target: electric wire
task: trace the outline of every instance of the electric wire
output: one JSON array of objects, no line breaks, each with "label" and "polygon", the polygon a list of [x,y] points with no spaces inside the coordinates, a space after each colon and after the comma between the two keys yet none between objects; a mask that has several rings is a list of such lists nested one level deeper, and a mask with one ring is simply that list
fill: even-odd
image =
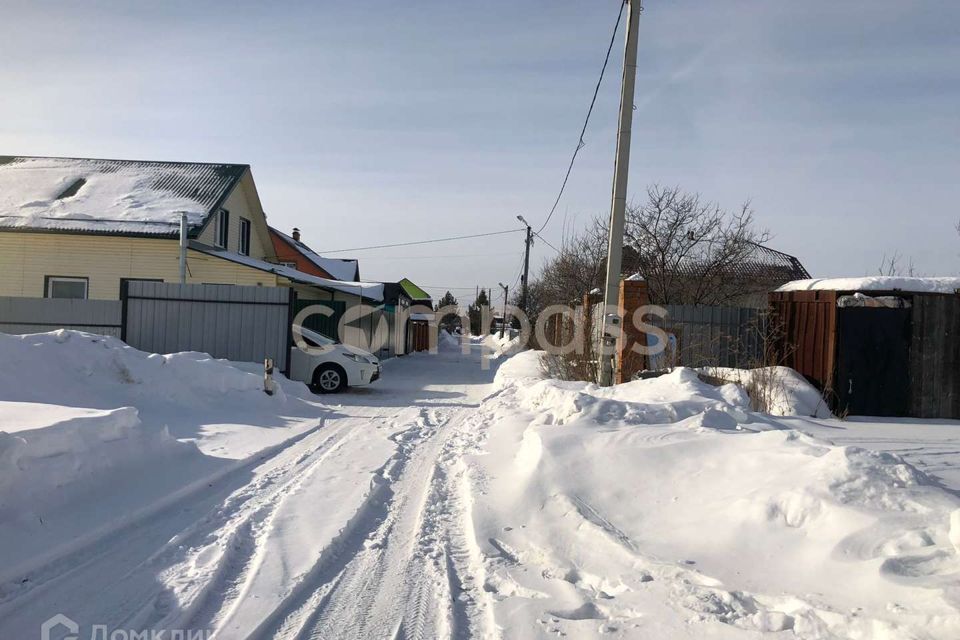
[{"label": "electric wire", "polygon": [[579,152],[585,145],[583,138],[585,134],[599,91],[616,37],[622,17],[624,7],[627,2],[622,2],[615,25],[601,70],[579,138],[578,143],[573,153],[559,192],[555,201],[545,221],[538,230],[538,233],[543,231],[553,216],[563,194]]},{"label": "electric wire", "polygon": [[317,252],[319,255],[338,253],[361,251],[384,248],[419,245],[467,239],[492,236],[501,235],[523,231],[523,229],[511,229],[502,231],[466,235],[418,241],[378,245],[369,246],[335,250],[325,250]]},{"label": "electric wire", "polygon": [[562,251],[553,245],[539,234],[539,233],[534,232],[534,235],[544,242],[545,244],[558,253],[562,253]]}]

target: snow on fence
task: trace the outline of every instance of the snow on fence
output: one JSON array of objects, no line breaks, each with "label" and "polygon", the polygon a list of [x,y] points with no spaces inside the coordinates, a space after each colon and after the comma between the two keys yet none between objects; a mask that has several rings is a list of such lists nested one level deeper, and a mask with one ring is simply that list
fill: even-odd
[{"label": "snow on fence", "polygon": [[40,333],[63,328],[83,331],[116,337],[120,337],[122,332],[122,306],[119,300],[100,300],[51,298],[0,297],[0,332],[14,334]]},{"label": "snow on fence", "polygon": [[291,288],[224,285],[182,284],[141,281],[126,281],[121,292],[123,311],[123,341],[143,351],[162,353],[185,351],[205,352],[215,357],[238,361],[261,362],[269,356],[279,370],[287,371],[293,305],[296,294]]}]

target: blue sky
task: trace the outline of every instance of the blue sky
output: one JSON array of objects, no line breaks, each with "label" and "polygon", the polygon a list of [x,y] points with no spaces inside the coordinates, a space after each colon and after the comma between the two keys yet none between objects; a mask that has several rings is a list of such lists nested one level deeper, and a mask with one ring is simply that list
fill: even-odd
[{"label": "blue sky", "polygon": [[[319,251],[512,228],[518,213],[538,225],[549,211],[577,137],[619,6],[617,0],[557,1],[265,3],[6,2],[0,27],[0,153],[251,163],[269,221],[280,228],[301,227],[306,241]],[[678,184],[733,210],[749,198],[759,224],[772,232],[771,246],[797,255],[815,276],[874,274],[883,255],[899,251],[924,275],[960,274],[960,240],[954,228],[960,212],[960,2],[907,0],[774,2],[758,0],[647,0],[642,18],[630,191],[638,195],[648,183]],[[521,235],[357,253],[364,277],[389,280],[407,276],[429,287],[469,287],[515,281],[523,244]],[[580,157],[557,214],[543,235],[552,243],[610,205],[622,31]],[[542,242],[534,249],[533,269],[552,253]]]}]

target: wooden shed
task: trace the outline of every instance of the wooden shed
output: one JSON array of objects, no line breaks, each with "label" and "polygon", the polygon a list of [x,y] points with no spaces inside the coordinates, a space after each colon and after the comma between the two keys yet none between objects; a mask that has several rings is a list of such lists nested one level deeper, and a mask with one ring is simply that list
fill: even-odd
[{"label": "wooden shed", "polygon": [[782,363],[797,370],[826,394],[833,410],[838,414],[960,419],[960,278],[923,278],[870,277],[796,281],[789,283],[769,295]]}]

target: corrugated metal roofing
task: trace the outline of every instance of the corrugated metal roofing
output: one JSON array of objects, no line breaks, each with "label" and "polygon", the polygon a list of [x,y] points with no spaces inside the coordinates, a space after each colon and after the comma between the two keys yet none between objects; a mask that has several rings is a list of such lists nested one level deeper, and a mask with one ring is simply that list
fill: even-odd
[{"label": "corrugated metal roofing", "polygon": [[175,233],[181,213],[187,213],[191,226],[199,225],[221,205],[249,166],[244,164],[225,164],[52,157],[0,156],[0,227],[27,229],[80,231],[94,233],[130,233],[154,235]]}]

